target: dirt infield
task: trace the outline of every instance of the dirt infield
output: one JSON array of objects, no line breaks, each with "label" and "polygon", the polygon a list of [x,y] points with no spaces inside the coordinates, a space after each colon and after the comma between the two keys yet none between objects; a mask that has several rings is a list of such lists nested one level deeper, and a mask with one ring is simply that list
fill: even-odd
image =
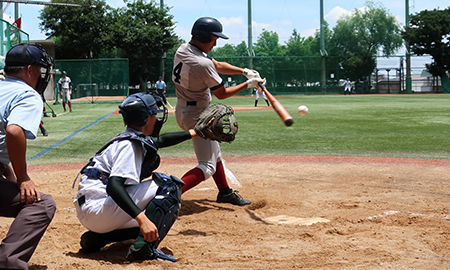
[{"label": "dirt infield", "polygon": [[[180,260],[176,263],[150,261],[135,263],[126,262],[125,257],[130,241],[110,245],[97,253],[86,255],[79,251],[79,239],[85,228],[78,222],[72,202],[76,190],[71,189],[72,183],[82,164],[30,166],[31,174],[42,191],[53,195],[58,206],[55,217],[30,262],[31,269],[261,269],[450,269],[450,161],[382,158],[321,157],[225,157],[226,165],[237,179],[230,179],[233,188],[239,190],[241,195],[251,200],[251,205],[243,207],[215,203],[217,191],[211,179],[183,195],[181,215],[160,247],[164,251],[172,254]],[[164,159],[158,171],[180,177],[196,164],[194,159]],[[2,218],[0,222],[1,231],[0,236],[4,237],[11,220]]]}]

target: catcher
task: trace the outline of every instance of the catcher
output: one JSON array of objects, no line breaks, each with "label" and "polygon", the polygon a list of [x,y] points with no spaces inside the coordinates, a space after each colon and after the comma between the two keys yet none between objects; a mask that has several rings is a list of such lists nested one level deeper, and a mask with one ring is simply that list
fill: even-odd
[{"label": "catcher", "polygon": [[[262,79],[257,71],[246,68],[237,67],[225,62],[220,62],[206,55],[216,45],[216,41],[220,38],[229,39],[222,32],[222,25],[216,18],[202,17],[195,22],[191,30],[192,37],[190,42],[181,45],[176,52],[174,59],[174,68],[172,74],[172,79],[175,85],[177,98],[177,103],[175,112],[178,125],[184,130],[188,130],[194,127],[196,120],[202,111],[210,105],[212,92],[219,99],[224,99],[235,95],[248,88],[259,88],[260,84],[265,84],[265,79]],[[185,184],[182,188],[183,193],[212,176],[219,191],[216,202],[221,203],[228,203],[241,206],[250,204],[250,201],[241,197],[228,186],[220,147],[218,141],[205,140],[201,138],[196,138],[192,140],[195,153],[199,164],[189,171],[181,178]],[[234,86],[226,87],[219,73],[228,75],[241,74],[247,77],[247,81]]]},{"label": "catcher", "polygon": [[[180,203],[181,187],[184,183],[176,177],[154,172],[158,167],[160,160],[157,149],[174,145],[197,136],[194,130],[183,131],[159,135],[162,125],[167,119],[167,110],[159,98],[150,94],[137,93],[130,96],[123,101],[119,108],[126,126],[126,130],[119,134],[98,151],[86,166],[81,170],[81,179],[76,197],[73,202],[77,212],[78,219],[89,231],[82,235],[80,243],[82,250],[87,253],[98,251],[108,243],[136,238],[129,250],[126,258],[131,261],[140,260],[162,260],[174,262],[178,260],[171,255],[165,254],[157,248],[177,218]],[[163,113],[163,117],[157,117],[157,113]],[[208,127],[202,127],[206,134]],[[151,180],[145,180],[151,176]]]}]

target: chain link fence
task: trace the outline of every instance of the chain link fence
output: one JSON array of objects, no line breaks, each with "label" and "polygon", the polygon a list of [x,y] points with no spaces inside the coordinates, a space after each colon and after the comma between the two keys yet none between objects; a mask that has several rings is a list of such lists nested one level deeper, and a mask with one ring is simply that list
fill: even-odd
[{"label": "chain link fence", "polygon": [[[128,96],[129,92],[129,63],[128,59],[75,59],[71,60],[56,60],[55,63],[55,91],[59,94],[58,81],[61,77],[62,70],[67,72],[67,76],[71,78],[73,88],[71,98],[74,99],[85,97],[90,97],[93,99],[98,96]],[[56,100],[58,99],[58,95],[56,93]]]}]

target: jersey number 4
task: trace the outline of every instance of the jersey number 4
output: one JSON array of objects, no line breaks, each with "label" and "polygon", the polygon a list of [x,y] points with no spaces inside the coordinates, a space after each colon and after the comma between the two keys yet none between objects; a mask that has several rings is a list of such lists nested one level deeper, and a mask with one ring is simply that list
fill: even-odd
[{"label": "jersey number 4", "polygon": [[173,74],[175,78],[174,81],[177,83],[182,83],[180,82],[181,76],[181,72],[183,64],[181,61],[173,70]]}]

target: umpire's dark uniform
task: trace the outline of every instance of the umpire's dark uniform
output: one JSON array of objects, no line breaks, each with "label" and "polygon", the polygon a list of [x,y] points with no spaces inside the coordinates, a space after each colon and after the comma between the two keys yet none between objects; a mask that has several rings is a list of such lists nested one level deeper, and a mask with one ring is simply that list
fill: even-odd
[{"label": "umpire's dark uniform", "polygon": [[7,180],[2,176],[0,176],[0,216],[14,218],[16,218],[12,223],[6,236],[2,241],[0,247],[0,269],[28,269],[28,262],[30,259],[53,217],[56,207],[55,202],[51,195],[41,193],[41,200],[30,204],[20,203],[20,191],[17,183]]}]

